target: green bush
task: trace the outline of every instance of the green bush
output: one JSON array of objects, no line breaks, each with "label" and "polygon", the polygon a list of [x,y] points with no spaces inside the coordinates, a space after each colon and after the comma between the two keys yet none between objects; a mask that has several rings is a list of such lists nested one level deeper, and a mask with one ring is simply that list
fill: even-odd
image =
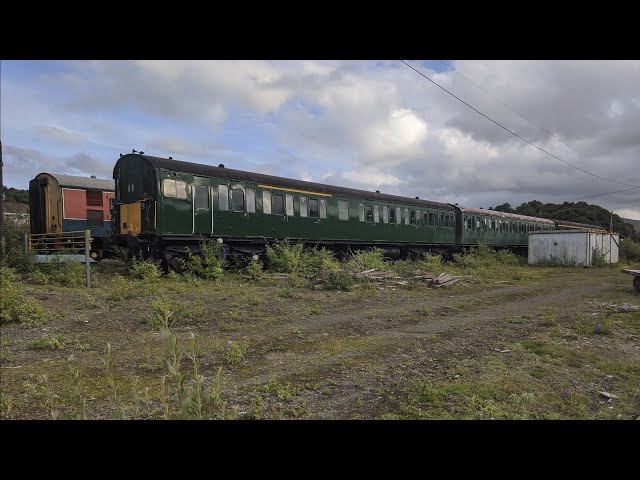
[{"label": "green bush", "polygon": [[333,252],[323,247],[319,249],[316,246],[316,248],[303,252],[301,260],[301,269],[303,274],[310,275],[316,275],[323,272],[338,272],[340,269],[340,263],[335,258]]},{"label": "green bush", "polygon": [[229,342],[226,356],[227,364],[231,366],[234,366],[240,363],[244,358],[245,348],[237,343],[231,341]]},{"label": "green bush", "polygon": [[273,272],[285,273],[289,273],[293,274],[301,272],[301,268],[304,245],[301,243],[293,244],[286,241],[267,246],[266,252],[268,269]]},{"label": "green bush", "polygon": [[180,259],[178,260],[185,276],[191,276],[200,277],[209,280],[217,280],[222,276],[223,272],[224,260],[220,259],[221,249],[221,244],[214,242],[209,241],[200,243],[200,255],[194,254],[191,250],[187,250],[188,260]]},{"label": "green bush", "polygon": [[25,235],[29,233],[29,225],[19,224],[12,220],[14,219],[4,218],[3,228],[5,239],[5,257],[3,260],[3,264],[16,270],[21,273],[27,273],[33,271],[34,265],[33,255],[29,253],[25,253],[24,241]]},{"label": "green bush", "polygon": [[632,261],[636,262],[640,261],[640,243],[635,242],[631,240],[620,240],[620,257],[628,261]]},{"label": "green bush", "polygon": [[326,271],[321,278],[321,284],[324,290],[334,290],[351,291],[353,283],[353,279],[351,275],[345,272],[341,271]]},{"label": "green bush", "polygon": [[157,279],[161,276],[161,272],[160,267],[158,262],[151,260],[143,260],[134,258],[133,262],[131,263],[130,274],[134,278],[145,280],[153,280]]},{"label": "green bush", "polygon": [[35,326],[43,323],[46,317],[45,312],[37,300],[26,296],[21,293],[18,285],[16,276],[13,270],[3,266],[0,270],[0,323],[6,323],[15,322],[22,323],[28,326]]},{"label": "green bush", "polygon": [[383,271],[387,270],[387,265],[384,260],[384,251],[378,248],[374,248],[368,251],[361,250],[351,254],[347,261],[345,266],[348,271],[353,272],[360,272],[372,269]]},{"label": "green bush", "polygon": [[252,260],[245,268],[246,274],[253,280],[258,280],[264,277],[263,263],[259,260]]},{"label": "green bush", "polygon": [[607,264],[606,259],[606,255],[597,247],[595,247],[592,252],[591,265],[594,267],[601,267],[606,265]]},{"label": "green bush", "polygon": [[[49,278],[49,283],[54,283],[65,286],[72,287],[78,287],[86,284],[86,268],[84,263],[66,260],[57,255],[50,256],[50,261],[45,263],[37,264],[36,269]],[[42,275],[40,278],[43,279]]]}]

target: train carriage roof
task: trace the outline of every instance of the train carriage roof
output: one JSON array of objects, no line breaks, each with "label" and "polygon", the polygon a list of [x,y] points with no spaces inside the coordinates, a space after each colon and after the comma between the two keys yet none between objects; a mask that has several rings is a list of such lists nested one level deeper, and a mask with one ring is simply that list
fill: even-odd
[{"label": "train carriage roof", "polygon": [[482,215],[499,218],[506,220],[521,221],[519,222],[539,223],[552,225],[556,224],[551,220],[547,219],[503,212],[492,210],[488,210],[472,208],[465,208],[461,207],[462,212],[471,214],[476,215]]},{"label": "train carriage roof", "polygon": [[119,161],[127,157],[143,157],[156,169],[162,169],[174,172],[187,173],[195,175],[223,178],[231,180],[244,181],[276,187],[335,195],[361,198],[376,201],[401,203],[450,210],[455,209],[451,204],[413,198],[354,189],[269,175],[201,164],[187,162],[141,154],[128,154],[121,157]]},{"label": "train carriage roof", "polygon": [[54,178],[60,187],[64,187],[82,189],[96,190],[111,191],[115,191],[115,182],[111,179],[102,179],[86,177],[74,176],[63,174],[59,174],[43,172],[39,174],[34,178],[38,179],[48,175]]}]

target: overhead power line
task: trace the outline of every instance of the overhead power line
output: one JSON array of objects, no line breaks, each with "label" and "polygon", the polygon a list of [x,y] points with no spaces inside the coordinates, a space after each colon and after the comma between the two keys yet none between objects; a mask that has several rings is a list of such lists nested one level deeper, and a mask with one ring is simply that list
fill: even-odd
[{"label": "overhead power line", "polygon": [[403,60],[400,61],[427,80],[446,92],[473,110],[501,128],[530,145],[552,157],[584,173],[599,179],[625,186],[640,188],[640,186],[631,184],[627,184],[603,177],[583,169],[566,161],[555,155],[547,151],[514,132],[491,118],[474,107],[451,92]]},{"label": "overhead power line", "polygon": [[640,189],[640,187],[633,187],[635,188],[630,188],[601,194],[591,196],[583,197],[577,200],[573,201],[576,202],[586,199],[599,197],[628,191]]}]

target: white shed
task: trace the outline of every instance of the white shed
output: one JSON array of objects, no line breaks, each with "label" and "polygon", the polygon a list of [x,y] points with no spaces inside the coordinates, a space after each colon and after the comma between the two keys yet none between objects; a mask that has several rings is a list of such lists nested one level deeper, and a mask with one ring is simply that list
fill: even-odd
[{"label": "white shed", "polygon": [[617,263],[619,251],[619,233],[606,233],[583,230],[568,230],[562,231],[556,230],[554,231],[542,231],[530,232],[528,236],[528,264],[551,263],[565,265],[591,266],[595,250],[604,255],[605,263]]}]

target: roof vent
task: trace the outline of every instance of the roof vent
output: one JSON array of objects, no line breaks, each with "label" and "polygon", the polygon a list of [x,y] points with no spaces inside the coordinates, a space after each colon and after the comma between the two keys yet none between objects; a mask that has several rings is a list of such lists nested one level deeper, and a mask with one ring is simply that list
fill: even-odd
[{"label": "roof vent", "polygon": [[418,195],[417,197],[416,195],[415,199],[419,199]]},{"label": "roof vent", "polygon": [[224,163],[223,165],[222,163],[217,166],[220,168],[225,168]]},{"label": "roof vent", "polygon": [[91,175],[91,177],[89,178],[96,179],[96,176],[95,175]]},{"label": "roof vent", "polygon": [[123,155],[122,153],[119,154],[121,158]]},{"label": "roof vent", "polygon": [[172,156],[167,157],[171,160],[173,160]]},{"label": "roof vent", "polygon": [[376,190],[376,193],[380,193],[380,191],[378,190]]}]

